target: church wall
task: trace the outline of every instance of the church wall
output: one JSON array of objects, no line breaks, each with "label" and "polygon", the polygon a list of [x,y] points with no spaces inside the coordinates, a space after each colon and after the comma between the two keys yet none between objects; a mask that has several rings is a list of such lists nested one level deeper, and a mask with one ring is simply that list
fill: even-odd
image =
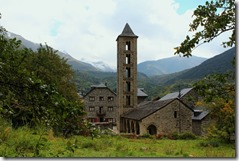
[{"label": "church wall", "polygon": [[[157,130],[157,134],[169,134],[175,132],[192,132],[192,116],[193,112],[184,105],[177,100],[176,100],[171,103],[165,107],[161,109],[147,117],[143,119],[141,124],[140,125],[141,129],[139,134],[143,135],[149,132],[148,131],[147,128],[151,125],[152,125],[156,126]],[[175,119],[175,115],[177,115],[176,117]],[[177,114],[174,113],[176,112]]]}]

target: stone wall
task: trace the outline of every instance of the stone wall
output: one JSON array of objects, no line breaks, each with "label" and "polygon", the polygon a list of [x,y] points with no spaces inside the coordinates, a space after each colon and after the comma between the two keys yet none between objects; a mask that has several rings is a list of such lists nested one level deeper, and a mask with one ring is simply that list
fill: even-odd
[{"label": "stone wall", "polygon": [[[116,122],[117,110],[118,112],[117,102],[117,98],[115,94],[110,90],[106,87],[107,88],[95,88],[90,91],[84,98],[85,108],[86,113],[87,111],[87,118],[91,118],[91,119],[95,118],[95,121],[93,122],[97,122],[100,121],[100,117],[101,117],[105,120],[107,120],[109,118],[114,119]],[[94,110],[92,109],[93,107],[94,109]]]},{"label": "stone wall", "polygon": [[193,125],[192,128],[192,132],[196,135],[202,136],[207,134],[207,129],[212,121],[210,117],[210,115],[207,115],[206,117],[201,120],[193,120],[192,125]]},{"label": "stone wall", "polygon": [[148,133],[148,129],[147,129],[150,125],[154,125],[157,129],[157,134],[169,134],[175,132],[192,132],[192,119],[193,111],[188,108],[178,100],[174,100],[173,102],[154,113],[147,117],[143,119],[140,125],[140,134],[142,135]]}]

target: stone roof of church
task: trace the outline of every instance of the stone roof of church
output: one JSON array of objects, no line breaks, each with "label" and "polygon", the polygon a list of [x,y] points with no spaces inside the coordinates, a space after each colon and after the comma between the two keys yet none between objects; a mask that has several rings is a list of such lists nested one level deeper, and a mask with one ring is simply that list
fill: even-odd
[{"label": "stone roof of church", "polygon": [[190,108],[177,98],[169,100],[162,100],[164,101],[159,100],[155,101],[149,101],[140,103],[136,108],[123,114],[121,117],[136,120],[141,120],[152,114],[161,109],[165,107],[172,102],[176,100],[180,101],[182,103],[187,107],[192,110],[191,108]]},{"label": "stone roof of church", "polygon": [[196,116],[194,115],[192,118],[192,120],[201,120],[206,117],[209,113],[209,111],[202,111],[198,112],[201,113]]},{"label": "stone roof of church", "polygon": [[117,41],[119,37],[133,37],[138,38],[138,36],[134,34],[134,33],[130,27],[128,23],[127,22],[122,32],[117,38]]},{"label": "stone roof of church", "polygon": [[137,96],[140,97],[147,97],[149,96],[145,93],[143,88],[138,88],[137,91]]},{"label": "stone roof of church", "polygon": [[[166,100],[170,99],[179,98],[179,92],[172,92],[174,93],[170,93],[161,98],[160,100]],[[184,88],[186,89],[182,89],[180,92],[180,98],[181,98],[185,95],[194,88]]]}]

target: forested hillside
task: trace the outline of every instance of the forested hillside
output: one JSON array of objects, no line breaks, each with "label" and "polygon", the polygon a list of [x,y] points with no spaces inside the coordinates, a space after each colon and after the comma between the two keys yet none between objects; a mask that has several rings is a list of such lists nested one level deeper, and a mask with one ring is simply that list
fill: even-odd
[{"label": "forested hillside", "polygon": [[[163,95],[173,91],[178,90],[179,86],[182,88],[190,87],[198,80],[204,77],[209,74],[216,73],[223,73],[234,68],[231,62],[234,58],[235,54],[235,48],[232,48],[216,56],[207,60],[201,64],[193,68],[174,73],[156,76],[152,76],[150,77],[145,74],[138,72],[138,88],[144,88],[145,92],[149,95],[149,99],[159,96],[163,96]],[[116,91],[117,84],[116,73],[112,72],[102,72],[98,71],[94,72],[87,72],[75,71],[75,81],[79,92],[84,94],[89,90],[91,85],[96,84],[103,83],[107,83],[107,86],[111,88],[114,91]]]},{"label": "forested hillside", "polygon": [[210,74],[215,73],[224,73],[235,68],[234,66],[233,68],[232,62],[235,56],[235,47],[234,47],[214,57],[207,60],[201,64],[193,68],[183,71],[176,73],[160,76],[156,76],[151,78],[155,81],[153,82],[159,82],[163,84],[169,85],[179,81],[183,82],[188,81],[194,81],[202,78]]},{"label": "forested hillside", "polygon": [[194,56],[188,58],[184,57],[174,56],[172,57],[161,59],[154,61],[146,61],[138,64],[138,71],[144,73],[149,76],[160,75],[164,74],[168,74],[177,72],[194,67],[200,64],[206,60],[206,58],[205,58]]}]

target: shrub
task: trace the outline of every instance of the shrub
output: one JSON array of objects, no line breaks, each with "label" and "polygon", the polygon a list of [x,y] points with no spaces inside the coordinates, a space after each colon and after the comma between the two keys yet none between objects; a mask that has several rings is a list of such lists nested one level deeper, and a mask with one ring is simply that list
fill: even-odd
[{"label": "shrub", "polygon": [[169,139],[180,140],[192,140],[196,139],[196,137],[193,133],[187,132],[183,133],[173,133],[169,135],[168,136]]},{"label": "shrub", "polygon": [[147,133],[143,135],[142,134],[142,138],[151,138],[153,137],[149,134]]},{"label": "shrub", "polygon": [[206,141],[198,143],[200,144],[200,146],[205,147],[219,147],[219,142],[215,140],[210,140],[212,141]]},{"label": "shrub", "polygon": [[6,120],[1,117],[1,114],[0,117],[0,143],[3,142],[5,142],[8,138],[11,133],[11,130],[10,125]]},{"label": "shrub", "polygon": [[156,139],[162,139],[167,138],[167,135],[163,134],[158,134],[157,136],[156,134]]}]

